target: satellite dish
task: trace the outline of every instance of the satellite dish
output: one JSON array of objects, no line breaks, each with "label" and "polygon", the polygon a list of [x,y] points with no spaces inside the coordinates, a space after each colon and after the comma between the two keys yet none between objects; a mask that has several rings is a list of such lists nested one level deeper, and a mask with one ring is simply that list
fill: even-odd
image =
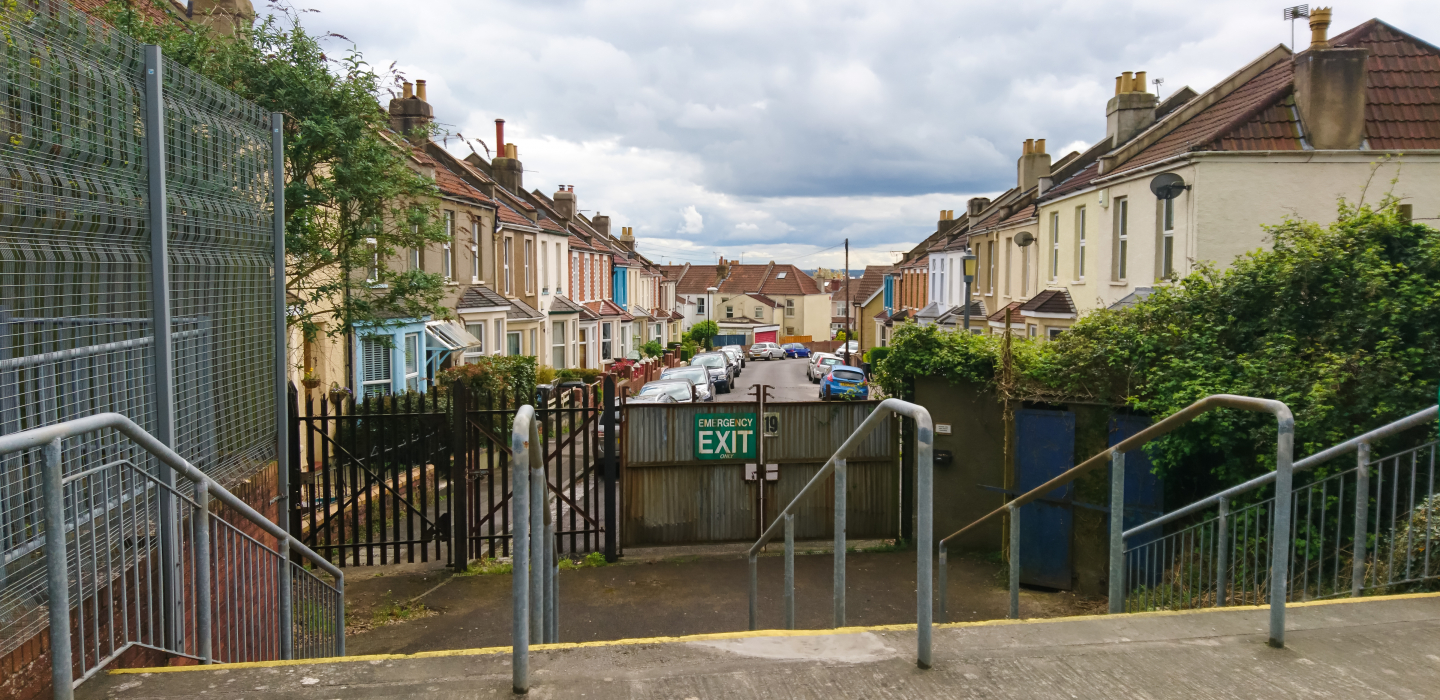
[{"label": "satellite dish", "polygon": [[1150,188],[1153,194],[1160,200],[1169,200],[1178,197],[1181,192],[1189,190],[1190,186],[1186,185],[1182,177],[1174,173],[1163,173],[1154,177],[1150,183]]},{"label": "satellite dish", "polygon": [[1027,231],[1023,231],[1015,235],[1014,240],[1015,244],[1021,247],[1025,247],[1031,244],[1035,241],[1035,236],[1031,233]]}]

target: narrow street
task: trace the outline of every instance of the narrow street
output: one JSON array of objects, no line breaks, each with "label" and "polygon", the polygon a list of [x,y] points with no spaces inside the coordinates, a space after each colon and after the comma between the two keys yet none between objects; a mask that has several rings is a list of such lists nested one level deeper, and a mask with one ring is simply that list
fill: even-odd
[{"label": "narrow street", "polygon": [[773,387],[770,398],[776,401],[818,401],[818,385],[811,383],[806,376],[808,360],[803,358],[778,360],[747,360],[742,373],[738,378],[735,390],[727,394],[720,394],[715,398],[721,402],[753,402],[752,385],[765,384]]}]

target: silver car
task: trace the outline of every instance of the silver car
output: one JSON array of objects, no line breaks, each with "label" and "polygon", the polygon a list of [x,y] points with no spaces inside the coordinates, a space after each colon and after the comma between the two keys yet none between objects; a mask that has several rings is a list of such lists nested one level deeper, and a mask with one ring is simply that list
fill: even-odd
[{"label": "silver car", "polygon": [[746,363],[745,360],[746,356],[744,348],[739,345],[728,345],[718,349],[724,351],[733,351],[738,354],[740,361],[740,368],[744,367]]},{"label": "silver car", "polygon": [[745,363],[745,352],[733,349],[730,345],[720,350],[731,361],[737,377],[742,374],[742,369]]},{"label": "silver car", "polygon": [[636,395],[626,400],[630,403],[691,403],[698,400],[698,389],[687,380],[682,378],[674,379],[663,379],[650,382],[644,385]]},{"label": "silver car", "polygon": [[750,359],[764,359],[769,360],[784,359],[785,355],[784,349],[776,343],[762,342],[751,346],[749,353]]},{"label": "silver car", "polygon": [[710,378],[710,374],[704,366],[685,366],[662,370],[661,380],[681,379],[689,382],[694,388],[697,393],[698,400],[702,402],[709,402],[714,401],[715,387]]},{"label": "silver car", "polygon": [[843,359],[833,356],[823,356],[816,362],[810,366],[809,377],[812,383],[819,383],[830,371],[833,367],[843,365]]}]

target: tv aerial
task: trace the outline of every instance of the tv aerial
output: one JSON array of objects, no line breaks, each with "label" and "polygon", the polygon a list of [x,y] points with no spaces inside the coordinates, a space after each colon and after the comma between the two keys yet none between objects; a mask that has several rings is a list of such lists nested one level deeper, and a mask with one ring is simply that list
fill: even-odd
[{"label": "tv aerial", "polygon": [[1191,186],[1186,184],[1181,176],[1174,173],[1162,173],[1152,179],[1149,186],[1153,194],[1160,200],[1169,200],[1178,197],[1180,193],[1191,189]]}]

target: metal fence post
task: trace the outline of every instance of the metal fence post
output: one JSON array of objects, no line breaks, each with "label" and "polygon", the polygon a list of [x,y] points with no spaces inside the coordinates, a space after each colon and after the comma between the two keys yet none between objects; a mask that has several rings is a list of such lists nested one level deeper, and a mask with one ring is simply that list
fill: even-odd
[{"label": "metal fence post", "polygon": [[846,530],[847,488],[847,460],[838,458],[835,463],[834,480],[834,540],[833,625],[836,629],[846,625]]},{"label": "metal fence post", "polygon": [[[275,419],[277,474],[277,523],[291,533],[290,515],[293,504],[290,500],[289,470],[285,468],[286,458],[289,454],[288,388],[289,384],[286,275],[285,206],[285,164],[283,134],[284,114],[277,112],[271,114],[271,147],[273,267],[272,271],[275,345],[274,372]],[[287,566],[284,579],[288,579],[289,573]],[[288,598],[288,591],[281,594]]]},{"label": "metal fence post", "polygon": [[529,444],[528,434],[523,432],[526,420],[533,420],[533,407],[522,406],[516,414],[511,439],[511,465],[513,477],[513,490],[512,503],[514,508],[512,562],[512,687],[516,694],[528,693],[528,655],[530,640],[530,578],[529,574],[530,550],[530,516]]},{"label": "metal fence post", "polygon": [[1109,555],[1109,613],[1114,614],[1124,612],[1124,518],[1124,501],[1125,455],[1117,449],[1111,456],[1110,528]]},{"label": "metal fence post", "polygon": [[606,375],[603,381],[603,413],[600,424],[604,427],[604,439],[603,473],[604,489],[605,555],[607,562],[615,562],[618,558],[617,536],[618,532],[618,503],[616,483],[618,478],[617,434],[619,427],[615,380],[613,375]]},{"label": "metal fence post", "polygon": [[1275,648],[1284,648],[1285,620],[1285,609],[1288,590],[1288,575],[1291,539],[1290,527],[1293,472],[1293,449],[1294,427],[1293,418],[1287,409],[1279,418],[1273,528],[1272,533],[1272,564],[1270,586],[1270,627],[1269,644]]},{"label": "metal fence post", "polygon": [[451,396],[452,426],[452,459],[449,477],[449,506],[451,519],[450,545],[453,569],[457,574],[468,570],[470,528],[468,502],[469,479],[468,474],[468,412],[469,393],[463,382],[457,380],[452,386]]},{"label": "metal fence post", "polygon": [[530,582],[531,588],[530,611],[531,639],[546,643],[545,628],[545,611],[548,606],[546,596],[545,575],[548,568],[545,561],[545,545],[548,498],[543,462],[536,457],[541,450],[538,411],[530,425],[530,438],[527,447],[530,484]]},{"label": "metal fence post", "polygon": [[[174,377],[168,248],[168,202],[166,188],[166,158],[163,95],[163,64],[161,46],[144,45],[145,117],[145,136],[148,185],[148,225],[151,261],[150,300],[152,316],[152,397],[155,413],[155,438],[168,447],[175,448]],[[161,584],[161,624],[164,646],[178,650],[183,633],[180,587],[179,527],[173,490],[176,484],[174,471],[161,467],[156,475],[165,488],[161,488],[158,499],[162,565]]]},{"label": "metal fence post", "polygon": [[1228,604],[1229,558],[1230,551],[1229,534],[1229,498],[1219,497],[1219,513],[1217,523],[1218,530],[1216,540],[1217,551],[1216,556],[1216,573],[1217,607],[1224,607]]},{"label": "metal fence post", "polygon": [[785,629],[790,630],[795,629],[794,554],[794,514],[785,514],[784,519],[785,553],[784,564],[784,621]]},{"label": "metal fence post", "polygon": [[1008,509],[1010,517],[1009,534],[1009,619],[1019,619],[1020,546],[1020,509],[1012,504]]},{"label": "metal fence post", "polygon": [[64,491],[60,440],[54,440],[43,447],[43,491],[45,528],[46,536],[45,543],[52,684],[56,700],[74,700],[69,588],[63,489]]},{"label": "metal fence post", "polygon": [[1368,537],[1367,532],[1369,485],[1369,469],[1371,446],[1363,442],[1357,446],[1357,458],[1355,494],[1356,500],[1354,522],[1353,556],[1351,578],[1351,597],[1358,597],[1363,587],[1368,556]]},{"label": "metal fence post", "polygon": [[922,410],[915,421],[916,449],[915,453],[916,481],[917,613],[917,667],[928,670],[932,665],[933,618],[933,563],[934,547],[933,514],[934,505],[933,494],[933,427],[929,413]]},{"label": "metal fence post", "polygon": [[281,660],[289,660],[294,658],[293,639],[293,591],[290,555],[290,538],[279,538],[278,547],[279,559],[277,576],[279,640]]},{"label": "metal fence post", "polygon": [[209,488],[207,480],[195,484],[194,497],[197,509],[192,517],[193,539],[195,550],[195,578],[197,614],[196,618],[197,654],[206,664],[213,663],[212,642],[213,628],[211,558],[209,527]]},{"label": "metal fence post", "polygon": [[344,581],[343,572],[336,579],[337,598],[335,627],[336,633],[335,655],[341,657],[345,656],[345,614]]},{"label": "metal fence post", "polygon": [[756,555],[751,555],[749,558],[749,630],[753,631],[757,629],[758,623],[758,559]]}]

